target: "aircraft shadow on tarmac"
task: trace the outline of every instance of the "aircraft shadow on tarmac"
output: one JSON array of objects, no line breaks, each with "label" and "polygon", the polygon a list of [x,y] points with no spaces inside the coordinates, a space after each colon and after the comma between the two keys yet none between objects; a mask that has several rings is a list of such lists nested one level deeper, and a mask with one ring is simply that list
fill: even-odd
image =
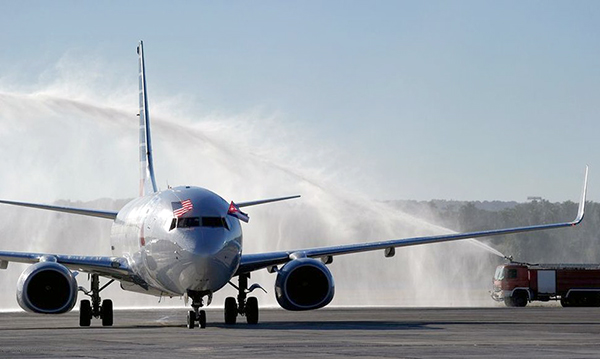
[{"label": "aircraft shadow on tarmac", "polygon": [[223,324],[214,324],[211,326],[222,328],[256,329],[263,330],[313,330],[320,331],[349,330],[407,330],[428,329],[426,330],[437,329],[428,326],[428,323],[401,322],[387,321],[317,321],[315,322],[265,322],[255,325],[239,324],[235,326],[231,326]]},{"label": "aircraft shadow on tarmac", "polygon": [[[312,330],[316,331],[357,330],[436,330],[441,328],[431,327],[432,323],[420,322],[405,322],[383,321],[340,321],[292,322],[264,322],[254,325],[250,325],[243,323],[233,325],[229,325],[222,323],[207,323],[207,329],[194,329],[197,330],[208,330],[215,328],[233,330],[237,329],[242,330]],[[140,329],[163,328],[168,327],[175,328],[180,327],[185,328],[185,325],[178,323],[167,323],[145,324],[129,326],[120,326],[115,322],[115,328],[132,328]]]},{"label": "aircraft shadow on tarmac", "polygon": [[[254,325],[250,325],[243,323],[232,325],[221,323],[208,323],[207,329],[193,329],[197,331],[209,330],[215,328],[229,330],[261,330],[292,331],[299,330],[322,331],[391,331],[414,330],[444,330],[446,326],[451,325],[511,326],[524,324],[519,321],[505,321],[501,322],[493,321],[421,321],[417,322],[389,321],[363,321],[314,321],[300,322],[296,321],[286,322],[264,322]],[[0,333],[6,331],[58,330],[75,331],[115,331],[137,329],[151,330],[155,329],[176,328],[188,330],[185,325],[179,322],[159,322],[129,325],[116,323],[113,327],[92,326],[87,328],[76,326],[58,327],[25,325],[21,327],[0,327]],[[599,322],[592,321],[583,323],[578,321],[578,325],[588,325],[599,326]]]},{"label": "aircraft shadow on tarmac", "polygon": [[[436,323],[418,322],[369,321],[319,321],[315,322],[265,322],[254,325],[249,325],[244,323],[240,323],[235,325],[227,325],[223,323],[208,323],[206,329],[193,329],[197,331],[208,330],[215,328],[230,330],[291,330],[333,331],[340,330],[348,331],[357,330],[371,330],[375,331],[384,330],[439,330],[440,328],[431,325]],[[188,330],[185,325],[183,325],[179,322],[160,322],[156,323],[148,323],[132,325],[120,325],[116,322],[113,327],[91,326],[87,328],[82,328],[78,326],[58,327],[53,327],[39,326],[35,327],[28,325],[22,327],[0,328],[0,332],[9,331],[53,330],[54,329],[71,331],[72,330],[82,331],[91,330],[113,331],[127,329],[144,329],[148,330],[170,328],[180,328]]]},{"label": "aircraft shadow on tarmac", "polygon": [[[291,321],[287,322],[281,321],[267,322],[269,321],[262,322],[255,325],[249,325],[245,323],[240,323],[233,325],[229,325],[222,323],[208,323],[206,329],[194,329],[197,330],[208,330],[215,328],[230,330],[266,330],[289,331],[300,330],[323,331],[375,331],[430,330],[443,330],[448,326],[460,325],[477,326],[508,326],[523,325],[524,321],[514,320],[504,321],[487,320],[463,321],[465,320],[417,321],[396,321],[360,320],[358,321]],[[133,325],[126,325],[120,326],[115,322],[115,328],[126,329],[179,328],[186,328],[179,322],[164,322],[160,323],[149,323]],[[579,325],[587,325],[600,326],[600,322],[591,320],[593,321],[578,322]],[[542,321],[537,324],[544,324],[551,325],[557,323],[550,321]],[[73,329],[81,330],[81,327],[73,327]],[[91,327],[102,329],[104,327]],[[565,326],[570,324],[561,323]]]}]

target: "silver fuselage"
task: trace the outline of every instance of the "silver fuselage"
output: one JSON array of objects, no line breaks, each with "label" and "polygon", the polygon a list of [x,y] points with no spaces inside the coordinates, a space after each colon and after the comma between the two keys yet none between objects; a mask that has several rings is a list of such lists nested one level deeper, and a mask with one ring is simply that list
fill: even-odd
[{"label": "silver fuselage", "polygon": [[[150,286],[149,293],[178,296],[193,291],[207,294],[215,292],[227,284],[235,273],[239,265],[242,251],[242,230],[238,219],[227,214],[229,205],[223,198],[206,189],[186,186],[169,189],[138,198],[130,202],[120,210],[113,224],[111,234],[112,254],[126,258],[134,272]],[[173,204],[190,199],[194,208],[177,219],[174,214]]]}]

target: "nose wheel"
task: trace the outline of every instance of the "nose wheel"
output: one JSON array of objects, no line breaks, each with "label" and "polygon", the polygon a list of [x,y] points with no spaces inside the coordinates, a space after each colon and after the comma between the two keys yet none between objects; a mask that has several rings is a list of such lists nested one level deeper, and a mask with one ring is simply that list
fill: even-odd
[{"label": "nose wheel", "polygon": [[[200,309],[203,305],[203,300],[204,294],[199,293],[190,291],[189,290],[188,295],[192,300],[192,310],[187,312],[187,328],[192,329],[197,326],[201,328],[206,328],[206,312]],[[209,293],[209,303],[210,305],[211,296]]]},{"label": "nose wheel", "polygon": [[206,312],[203,310],[199,310],[196,314],[196,312],[192,310],[193,311],[188,311],[187,318],[187,326],[190,330],[191,329],[195,328],[196,324],[201,328],[206,328]]}]

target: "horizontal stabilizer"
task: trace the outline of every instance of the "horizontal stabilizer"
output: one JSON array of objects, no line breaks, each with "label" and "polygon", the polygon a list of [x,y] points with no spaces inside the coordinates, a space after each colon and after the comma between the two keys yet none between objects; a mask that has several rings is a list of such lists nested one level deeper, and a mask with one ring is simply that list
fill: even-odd
[{"label": "horizontal stabilizer", "polygon": [[110,219],[114,220],[117,216],[117,212],[97,210],[76,208],[71,207],[57,206],[41,204],[22,202],[10,201],[4,200],[0,200],[0,203],[5,204],[27,207],[48,210],[88,216]]},{"label": "horizontal stabilizer", "polygon": [[298,198],[302,196],[299,195],[294,195],[296,196],[292,196],[276,198],[260,200],[235,203],[239,207],[245,207],[264,204],[269,203],[281,201]]}]

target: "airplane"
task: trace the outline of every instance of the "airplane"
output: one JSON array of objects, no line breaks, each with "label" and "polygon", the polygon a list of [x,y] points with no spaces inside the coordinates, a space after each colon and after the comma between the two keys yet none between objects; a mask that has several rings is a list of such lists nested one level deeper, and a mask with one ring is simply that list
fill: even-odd
[{"label": "airplane", "polygon": [[[139,63],[139,152],[140,188],[139,197],[129,202],[118,212],[3,200],[0,203],[95,217],[112,220],[111,241],[112,256],[81,256],[45,253],[15,252],[0,251],[0,269],[6,269],[10,261],[31,264],[20,276],[17,283],[17,303],[26,311],[44,314],[59,314],[71,311],[76,304],[79,291],[91,298],[80,300],[79,325],[89,327],[93,318],[100,319],[103,326],[113,326],[113,302],[109,299],[101,299],[100,292],[113,282],[120,282],[121,289],[157,296],[183,297],[186,305],[191,298],[191,309],[187,313],[187,328],[206,327],[206,312],[200,309],[211,303],[213,294],[228,284],[232,285],[238,292],[237,298],[227,297],[225,301],[224,320],[227,325],[235,324],[239,316],[245,316],[248,324],[257,324],[259,320],[259,307],[257,297],[247,296],[254,290],[263,288],[258,284],[249,285],[250,273],[263,269],[276,274],[275,289],[276,300],[282,308],[294,311],[312,310],[324,307],[332,301],[335,291],[334,279],[327,266],[332,263],[335,256],[370,251],[382,251],[385,257],[393,257],[397,248],[402,247],[576,226],[583,220],[587,187],[588,169],[586,165],[584,183],[577,215],[573,221],[520,227],[389,240],[252,254],[243,253],[242,227],[240,222],[248,222],[249,218],[242,208],[299,198],[298,195],[243,202],[227,201],[208,189],[191,186],[181,186],[159,190],[155,181],[143,44],[141,40],[137,47]],[[76,276],[82,272],[89,274],[90,288],[78,287]],[[109,281],[100,287],[100,277]],[[237,276],[237,285],[232,282]]]}]

